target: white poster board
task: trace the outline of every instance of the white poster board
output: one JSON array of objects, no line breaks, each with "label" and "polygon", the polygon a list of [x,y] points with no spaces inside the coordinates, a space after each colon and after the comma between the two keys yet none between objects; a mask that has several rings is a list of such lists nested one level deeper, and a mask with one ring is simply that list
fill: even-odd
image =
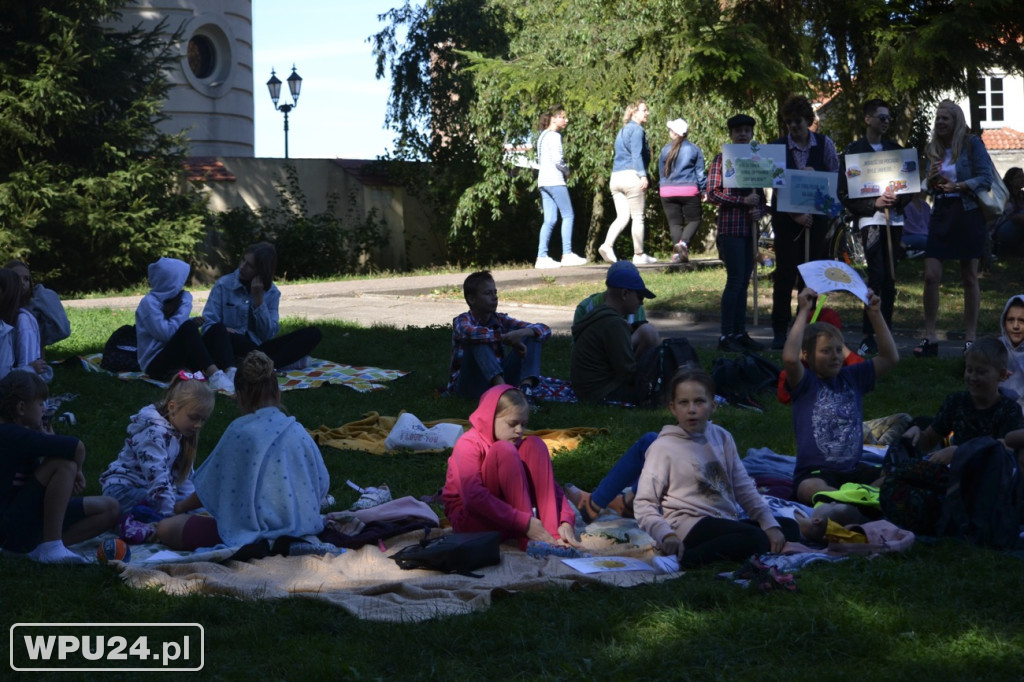
[{"label": "white poster board", "polygon": [[779,144],[770,144],[764,145],[752,140],[749,144],[722,144],[723,187],[735,189],[777,187],[784,181],[784,172],[786,164],[786,146]]},{"label": "white poster board", "polygon": [[776,190],[777,198],[777,207],[779,211],[791,213],[805,213],[821,215],[834,215],[839,207],[839,203],[836,194],[837,174],[833,172],[790,170],[785,170],[786,181]]},{"label": "white poster board", "polygon": [[895,194],[914,194],[921,190],[917,153],[916,149],[901,149],[876,152],[846,155],[846,178],[850,198],[866,198],[880,196],[890,186]]}]

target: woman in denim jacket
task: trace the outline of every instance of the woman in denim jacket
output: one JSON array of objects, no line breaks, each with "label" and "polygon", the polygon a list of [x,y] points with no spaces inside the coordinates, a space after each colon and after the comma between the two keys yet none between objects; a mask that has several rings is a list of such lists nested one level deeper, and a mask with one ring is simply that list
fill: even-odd
[{"label": "woman in denim jacket", "polygon": [[614,251],[614,242],[632,219],[633,264],[647,264],[657,262],[656,258],[647,255],[644,251],[644,241],[645,227],[644,223],[645,193],[649,185],[647,170],[651,160],[651,155],[643,125],[649,117],[649,108],[643,99],[626,106],[623,118],[624,125],[615,138],[613,166],[609,185],[617,216],[610,226],[604,242],[598,249],[600,256],[609,264],[617,261]]},{"label": "woman in denim jacket", "polygon": [[706,162],[702,150],[688,140],[688,122],[680,118],[667,122],[671,141],[662,148],[658,164],[660,175],[659,192],[663,209],[669,224],[673,248],[672,263],[688,262],[689,244],[700,225],[702,208],[701,197],[707,190]]},{"label": "woman in denim jacket", "polygon": [[957,103],[944,99],[937,107],[932,136],[924,152],[928,160],[927,185],[934,198],[925,252],[925,281],[923,299],[925,323],[925,337],[914,350],[914,356],[921,357],[937,356],[938,347],[936,326],[943,261],[953,259],[960,260],[964,297],[965,351],[975,340],[980,304],[980,293],[978,277],[979,263],[985,249],[986,223],[975,194],[989,190],[993,180],[989,155],[980,137],[969,135],[964,113]]},{"label": "woman in denim jacket", "polygon": [[280,291],[273,282],[276,265],[276,249],[267,241],[248,246],[237,270],[217,280],[203,310],[203,336],[218,325],[226,329],[236,359],[241,360],[252,350],[259,349],[272,359],[277,370],[300,364],[304,367],[306,358],[321,340],[322,334],[317,327],[306,327],[278,337]]}]

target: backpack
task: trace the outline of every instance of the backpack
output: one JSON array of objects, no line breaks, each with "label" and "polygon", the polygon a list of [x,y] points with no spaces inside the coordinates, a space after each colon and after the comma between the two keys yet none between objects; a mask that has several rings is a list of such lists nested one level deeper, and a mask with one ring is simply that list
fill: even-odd
[{"label": "backpack", "polygon": [[727,402],[734,405],[761,409],[752,396],[775,385],[781,372],[779,367],[765,358],[753,352],[745,351],[742,355],[734,357],[718,357],[713,363],[711,377],[715,384],[717,394],[725,398]]},{"label": "backpack", "polygon": [[483,577],[471,571],[487,566],[498,564],[500,560],[500,550],[501,534],[497,531],[446,534],[432,539],[427,538],[429,531],[425,531],[423,538],[418,544],[403,548],[390,557],[404,570],[425,569],[477,577]]},{"label": "backpack", "polygon": [[658,348],[654,358],[654,366],[647,369],[651,377],[651,388],[649,403],[653,406],[662,406],[668,402],[669,398],[666,392],[671,385],[672,378],[680,368],[685,366],[700,367],[699,358],[696,351],[686,338],[679,337],[664,340]]},{"label": "backpack", "polygon": [[29,308],[38,321],[41,343],[43,347],[51,345],[69,337],[71,333],[71,325],[58,295],[52,290],[45,288],[41,283],[34,288],[32,299]]},{"label": "backpack", "polygon": [[123,325],[113,332],[105,344],[100,363],[100,368],[113,372],[136,372],[141,371],[137,355],[137,337],[135,325]]},{"label": "backpack", "polygon": [[1001,549],[1014,547],[1018,543],[1019,533],[1021,492],[1020,475],[1015,455],[994,438],[986,436],[972,439],[957,448],[949,467],[949,479],[938,527],[939,533],[968,539],[980,545]]},{"label": "backpack", "polygon": [[888,448],[883,464],[885,478],[879,489],[879,502],[883,517],[900,527],[919,535],[934,536],[938,534],[937,525],[942,512],[943,500],[949,484],[949,473],[946,466],[924,459],[919,451],[908,440],[900,439]]}]

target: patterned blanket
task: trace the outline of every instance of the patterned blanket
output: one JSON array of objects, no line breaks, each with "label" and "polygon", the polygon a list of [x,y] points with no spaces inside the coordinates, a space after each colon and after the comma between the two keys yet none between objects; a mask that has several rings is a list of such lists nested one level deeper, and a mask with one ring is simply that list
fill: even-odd
[{"label": "patterned blanket", "polygon": [[[329,384],[339,384],[363,393],[388,388],[382,384],[408,375],[408,371],[386,369],[371,367],[357,367],[335,363],[328,360],[312,358],[308,367],[279,374],[280,391],[285,391],[314,388]],[[140,380],[165,388],[170,384],[156,380],[141,372],[110,372],[100,367],[101,354],[98,353],[79,357],[85,370],[116,376],[123,381]]]}]

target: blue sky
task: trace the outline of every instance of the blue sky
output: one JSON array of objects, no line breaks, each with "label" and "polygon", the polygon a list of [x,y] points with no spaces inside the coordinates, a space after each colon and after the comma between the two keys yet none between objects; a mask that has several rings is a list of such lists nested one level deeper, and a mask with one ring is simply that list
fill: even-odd
[{"label": "blue sky", "polygon": [[[384,27],[376,16],[403,4],[403,0],[253,0],[255,151],[256,157],[284,157],[283,114],[274,109],[265,84],[274,68],[282,82],[290,75],[293,62],[303,80],[298,106],[289,115],[289,153],[292,158],[374,158],[392,147],[393,134],[383,128],[390,81],[374,79],[375,64],[367,38]],[[292,103],[287,88],[283,85],[281,103]]]}]

